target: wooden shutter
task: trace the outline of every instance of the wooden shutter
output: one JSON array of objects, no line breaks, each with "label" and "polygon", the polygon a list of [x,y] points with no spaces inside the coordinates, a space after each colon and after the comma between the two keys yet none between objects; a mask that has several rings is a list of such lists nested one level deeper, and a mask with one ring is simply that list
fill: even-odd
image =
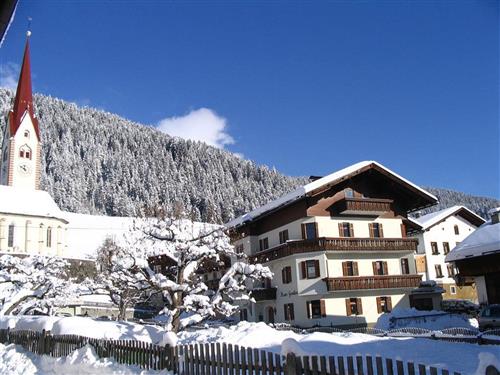
[{"label": "wooden shutter", "polygon": [[383,230],[383,226],[380,222],[379,225],[379,235],[382,239],[384,237]]},{"label": "wooden shutter", "polygon": [[309,319],[311,319],[311,303],[309,300],[307,303],[306,301],[307,317]]},{"label": "wooden shutter", "polygon": [[346,312],[347,316],[351,316],[352,315],[350,305],[350,299],[348,298],[346,299],[345,300],[346,308]]},{"label": "wooden shutter", "polygon": [[315,230],[315,238],[319,238],[319,232],[318,223],[316,222],[314,222]]},{"label": "wooden shutter", "polygon": [[374,262],[372,262],[373,271],[373,275],[378,275],[377,270],[377,264],[374,260]]},{"label": "wooden shutter", "polygon": [[292,274],[291,267],[286,267],[287,279],[289,284],[292,280]]},{"label": "wooden shutter", "polygon": [[353,276],[358,276],[359,274],[358,267],[358,263],[356,262],[352,262],[353,274]]},{"label": "wooden shutter", "polygon": [[307,277],[306,268],[306,262],[304,261],[300,263],[301,273],[301,279],[305,279]]},{"label": "wooden shutter", "polygon": [[406,238],[407,237],[406,232],[406,228],[404,223],[402,223],[401,226],[401,234],[403,238]]},{"label": "wooden shutter", "polygon": [[348,262],[342,262],[343,277],[344,276],[349,276],[348,273],[348,268],[347,266]]},{"label": "wooden shutter", "polygon": [[290,306],[289,311],[290,316],[290,320],[294,320],[294,305],[295,304],[291,303],[288,305]]},{"label": "wooden shutter", "polygon": [[326,317],[326,310],[325,301],[326,300],[322,299],[320,301],[320,307],[321,317]]},{"label": "wooden shutter", "polygon": [[353,224],[351,223],[349,223],[350,231],[350,237],[355,237],[354,231],[353,228]]},{"label": "wooden shutter", "polygon": [[369,235],[372,239],[374,236],[373,223],[369,223],[368,226],[369,224]]},{"label": "wooden shutter", "polygon": [[386,297],[386,300],[387,308],[389,312],[392,311],[392,304],[391,297]]},{"label": "wooden shutter", "polygon": [[282,282],[283,284],[287,283],[286,278],[286,267],[282,269]]},{"label": "wooden shutter", "polygon": [[306,229],[305,224],[301,224],[302,239],[306,239]]},{"label": "wooden shutter", "polygon": [[339,231],[339,237],[344,237],[343,227],[343,223],[338,223]]},{"label": "wooden shutter", "polygon": [[361,298],[357,298],[357,303],[358,315],[362,315],[363,313],[362,305],[362,301]]},{"label": "wooden shutter", "polygon": [[320,277],[320,269],[319,260],[314,260],[315,273],[315,277]]},{"label": "wooden shutter", "polygon": [[377,308],[377,312],[380,313],[384,312],[382,310],[381,301],[381,297],[376,297]]},{"label": "wooden shutter", "polygon": [[386,261],[382,262],[382,267],[383,273],[384,275],[388,275],[388,265]]}]

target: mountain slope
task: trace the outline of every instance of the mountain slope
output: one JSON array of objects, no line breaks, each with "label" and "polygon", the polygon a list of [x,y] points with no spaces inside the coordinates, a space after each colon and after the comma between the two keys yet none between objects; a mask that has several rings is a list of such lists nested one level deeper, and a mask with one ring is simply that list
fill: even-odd
[{"label": "mountain slope", "polygon": [[[50,193],[62,209],[74,212],[123,216],[139,215],[161,205],[169,212],[183,208],[195,220],[210,222],[224,222],[270,201],[307,182],[306,178],[296,178],[285,176],[274,170],[237,157],[229,152],[217,149],[202,143],[173,138],[152,128],[128,121],[116,115],[40,95],[35,95],[35,107],[41,126],[43,144],[42,173],[41,187]],[[483,216],[491,208],[500,204],[497,200],[472,196],[448,190],[429,188],[431,192],[440,197],[442,208],[462,203]],[[7,112],[11,107],[13,92],[0,88],[0,130],[5,126]]]}]

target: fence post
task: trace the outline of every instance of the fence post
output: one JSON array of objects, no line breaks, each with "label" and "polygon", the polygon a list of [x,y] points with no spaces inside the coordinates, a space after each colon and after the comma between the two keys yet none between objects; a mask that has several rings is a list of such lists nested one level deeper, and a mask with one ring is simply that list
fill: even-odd
[{"label": "fence post", "polygon": [[494,365],[490,365],[486,368],[485,375],[499,375],[500,373],[500,372]]},{"label": "fence post", "polygon": [[286,357],[285,367],[284,371],[285,375],[296,375],[296,357],[294,353],[288,353]]}]

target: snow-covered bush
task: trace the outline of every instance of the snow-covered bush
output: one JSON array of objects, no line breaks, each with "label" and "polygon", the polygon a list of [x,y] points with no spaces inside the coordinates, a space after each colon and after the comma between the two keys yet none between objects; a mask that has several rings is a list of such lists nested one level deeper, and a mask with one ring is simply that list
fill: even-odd
[{"label": "snow-covered bush", "polygon": [[54,308],[65,304],[68,300],[81,292],[80,287],[67,277],[66,271],[69,264],[66,260],[57,257],[33,255],[22,258],[3,254],[0,258],[0,315],[15,314],[24,314],[35,309],[50,314],[54,313]]}]

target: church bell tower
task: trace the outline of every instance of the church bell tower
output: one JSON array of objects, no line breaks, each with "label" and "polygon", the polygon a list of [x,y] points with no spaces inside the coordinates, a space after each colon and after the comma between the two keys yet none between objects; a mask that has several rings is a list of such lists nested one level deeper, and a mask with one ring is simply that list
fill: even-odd
[{"label": "church bell tower", "polygon": [[15,187],[39,190],[40,183],[41,163],[40,133],[38,121],[34,114],[32,94],[29,41],[31,33],[28,30],[22,66],[12,110],[9,111],[7,124],[4,130],[2,146],[0,156],[0,184]]}]

